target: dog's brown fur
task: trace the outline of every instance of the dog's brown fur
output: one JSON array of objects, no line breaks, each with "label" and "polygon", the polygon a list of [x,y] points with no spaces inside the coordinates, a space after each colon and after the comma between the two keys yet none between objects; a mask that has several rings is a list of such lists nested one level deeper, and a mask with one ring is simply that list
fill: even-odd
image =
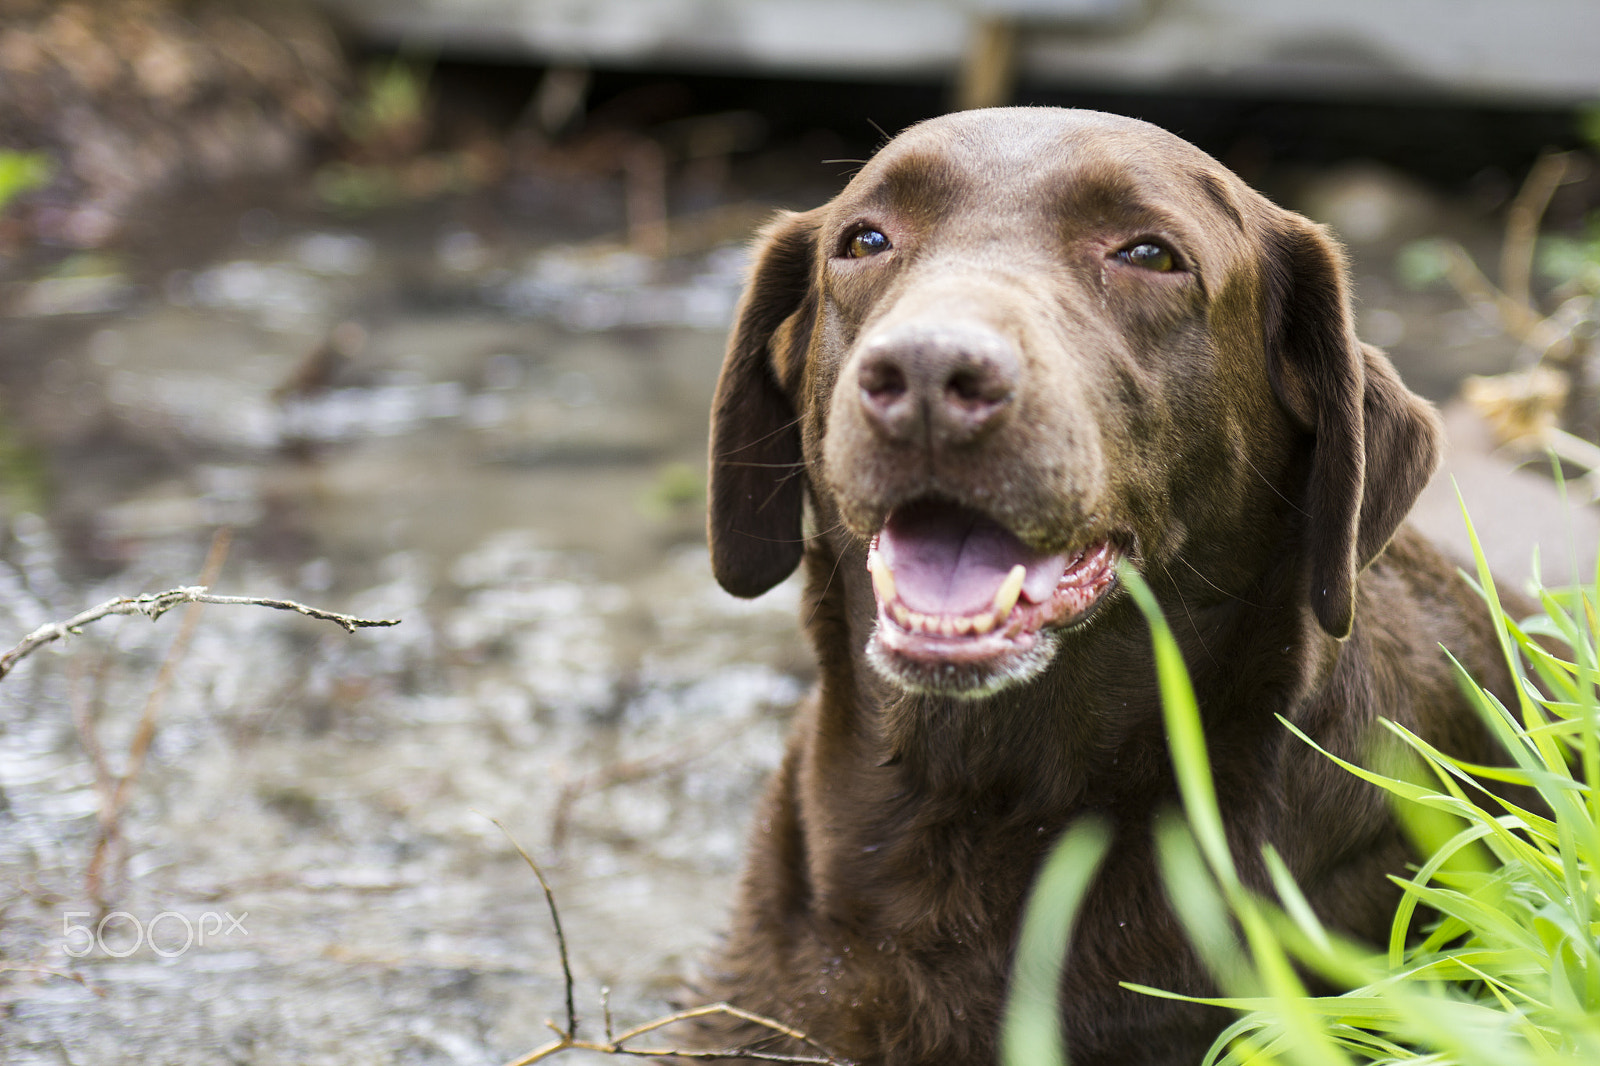
[{"label": "dog's brown fur", "polygon": [[[1400,522],[1436,464],[1438,427],[1431,409],[1402,386],[1385,356],[1354,337],[1342,252],[1320,227],[1263,199],[1199,149],[1138,120],[1054,109],[1006,109],[945,116],[893,139],[827,206],[781,217],[765,231],[716,394],[713,417],[710,537],[717,579],[736,595],[758,595],[803,564],[808,625],[822,672],[758,816],[729,940],[706,973],[707,995],[790,1021],[836,1052],[866,1064],[992,1064],[1020,911],[1042,857],[1075,817],[1093,811],[1111,823],[1115,840],[1085,902],[1068,956],[1061,1010],[1074,1064],[1194,1063],[1225,1020],[1219,1013],[1124,991],[1119,980],[1196,993],[1211,987],[1169,908],[1153,857],[1152,820],[1175,802],[1146,625],[1129,598],[1115,589],[1086,624],[1065,632],[1043,672],[980,697],[910,691],[887,681],[866,661],[875,608],[865,560],[868,541],[894,506],[931,493],[989,513],[1034,547],[1055,552],[1100,535],[1116,538],[1156,591],[1194,675],[1226,824],[1246,877],[1262,885],[1261,846],[1277,847],[1325,921],[1367,939],[1384,935],[1407,850],[1378,793],[1290,736],[1274,716],[1282,714],[1336,754],[1365,761],[1385,716],[1468,758],[1489,759],[1488,742],[1456,690],[1441,643],[1495,689],[1509,684],[1484,612],[1454,568]],[[900,330],[953,324],[999,334],[1015,352],[1017,387],[1004,415],[974,439],[893,439],[874,429],[857,382],[866,342]],[[1131,266],[1115,252],[1152,236],[1179,250],[1185,269],[1161,274]],[[843,254],[863,224],[887,234],[894,251],[862,259]]]}]

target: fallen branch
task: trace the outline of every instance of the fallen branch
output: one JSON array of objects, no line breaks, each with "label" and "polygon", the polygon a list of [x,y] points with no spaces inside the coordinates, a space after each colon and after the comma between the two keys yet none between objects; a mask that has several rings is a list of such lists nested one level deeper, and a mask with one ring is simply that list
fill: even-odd
[{"label": "fallen branch", "polygon": [[[564,979],[567,1025],[565,1029],[548,1020],[546,1024],[558,1038],[510,1062],[505,1066],[530,1066],[565,1050],[584,1050],[603,1054],[648,1058],[672,1058],[701,1061],[728,1060],[758,1061],[803,1066],[854,1066],[853,1061],[835,1055],[801,1031],[775,1020],[723,1002],[676,1011],[614,1035],[612,1030],[608,988],[601,991],[606,1040],[599,1043],[578,1038],[574,1000],[574,983],[565,939],[554,894],[540,867],[499,820],[491,818],[533,871],[544,892],[551,913]],[[715,1050],[691,1050],[671,1048],[635,1048],[623,1046],[630,1040],[680,1022],[718,1015],[736,1018],[764,1028],[814,1049],[817,1055],[789,1055],[742,1048]]]},{"label": "fallen branch", "polygon": [[0,679],[6,677],[17,663],[39,648],[80,632],[81,627],[104,618],[119,615],[143,615],[155,619],[176,607],[187,604],[250,605],[295,612],[313,618],[333,622],[351,633],[360,628],[387,627],[399,624],[399,619],[373,620],[327,611],[288,600],[211,594],[206,586],[187,586],[134,597],[119,597],[105,602],[65,621],[48,623],[36,629],[0,658]]}]

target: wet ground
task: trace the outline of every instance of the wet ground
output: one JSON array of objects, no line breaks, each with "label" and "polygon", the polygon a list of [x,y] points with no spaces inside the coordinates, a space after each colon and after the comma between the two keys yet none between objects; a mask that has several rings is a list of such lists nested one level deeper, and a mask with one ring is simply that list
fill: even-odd
[{"label": "wet ground", "polygon": [[[491,817],[543,860],[561,901],[586,1016],[609,984],[619,1022],[653,1013],[715,931],[736,868],[745,815],[779,752],[785,717],[806,683],[792,588],[747,605],[721,594],[710,578],[701,534],[706,409],[744,259],[738,242],[660,263],[608,244],[564,245],[440,218],[435,207],[374,221],[297,218],[258,206],[234,212],[236,233],[184,269],[103,262],[76,290],[49,282],[12,290],[31,312],[8,323],[7,400],[12,467],[0,629],[15,635],[114,595],[194,583],[216,526],[238,530],[217,591],[286,597],[404,623],[357,634],[255,608],[208,608],[160,710],[160,732],[122,824],[128,866],[106,886],[113,917],[98,938],[71,928],[99,921],[84,885],[100,807],[82,721],[116,773],[179,620],[113,619],[25,663],[0,688],[0,956],[0,1059],[7,1061],[498,1062],[542,1041],[561,1002],[560,969],[539,885]],[[60,302],[93,298],[109,309],[88,315]],[[242,920],[227,936],[211,928],[229,914]]]},{"label": "wet ground", "polygon": [[[682,226],[684,254],[657,261],[615,243],[616,203],[564,210],[560,187],[523,190],[345,218],[259,192],[219,192],[162,208],[146,226],[174,233],[123,255],[54,263],[49,278],[13,273],[0,367],[5,538],[0,551],[0,645],[111,596],[195,583],[217,527],[236,531],[216,591],[293,599],[404,623],[358,633],[253,607],[208,607],[158,707],[159,732],[119,824],[122,846],[95,902],[85,881],[109,774],[118,774],[182,618],[110,620],[31,658],[0,686],[0,1060],[22,1063],[494,1063],[543,1043],[563,993],[551,925],[536,881],[493,818],[542,861],[563,908],[582,1014],[598,1032],[598,988],[608,986],[619,1023],[654,1016],[717,931],[736,873],[746,819],[809,674],[792,583],[750,604],[724,596],[711,580],[702,535],[705,414],[744,260],[739,234],[770,205],[732,200]],[[1361,168],[1282,178],[1282,193],[1351,236],[1365,334],[1390,348],[1414,385],[1443,400],[1463,373],[1505,369],[1512,347],[1445,293],[1412,293],[1395,280],[1393,253],[1408,238],[1442,230],[1492,253],[1495,223],[1481,208],[1431,196],[1390,173]],[[819,170],[812,201],[821,200],[835,176]]]}]

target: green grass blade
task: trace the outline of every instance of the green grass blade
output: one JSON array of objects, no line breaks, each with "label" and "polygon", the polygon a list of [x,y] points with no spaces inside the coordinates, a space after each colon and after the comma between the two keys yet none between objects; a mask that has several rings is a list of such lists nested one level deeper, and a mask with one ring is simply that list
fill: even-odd
[{"label": "green grass blade", "polygon": [[1072,926],[1089,885],[1109,845],[1110,833],[1100,821],[1082,820],[1071,826],[1043,866],[1024,915],[1001,1032],[1001,1061],[1007,1066],[1065,1066],[1068,1060],[1060,1029],[1060,987]]},{"label": "green grass blade", "polygon": [[1119,578],[1137,603],[1150,627],[1169,749],[1177,776],[1186,814],[1195,833],[1196,840],[1219,881],[1227,888],[1239,883],[1218,807],[1196,696],[1187,669],[1167,621],[1147,583],[1137,571],[1125,563],[1119,566]]}]

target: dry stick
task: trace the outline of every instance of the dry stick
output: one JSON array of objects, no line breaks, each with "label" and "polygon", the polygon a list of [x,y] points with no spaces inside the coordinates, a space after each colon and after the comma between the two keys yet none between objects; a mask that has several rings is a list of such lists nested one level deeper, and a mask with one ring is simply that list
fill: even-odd
[{"label": "dry stick", "polygon": [[[621,1033],[606,1043],[584,1041],[560,1032],[552,1023],[546,1023],[558,1032],[558,1039],[504,1066],[529,1066],[562,1051],[576,1049],[606,1054],[647,1058],[668,1057],[701,1061],[730,1060],[756,1061],[807,1066],[852,1066],[852,1061],[832,1054],[804,1033],[770,1018],[724,1003],[717,1003],[675,1012]],[[727,1015],[758,1025],[817,1049],[819,1056],[789,1055],[747,1049],[691,1050],[675,1048],[631,1048],[620,1046],[627,1040],[664,1027],[685,1021],[714,1015]]]},{"label": "dry stick", "polygon": [[[185,655],[203,609],[202,603],[192,603],[186,612],[177,635],[169,649],[146,701],[131,743],[124,772],[117,780],[109,801],[101,809],[100,828],[86,873],[86,890],[89,898],[103,905],[104,870],[111,847],[120,834],[121,817],[132,791],[133,785],[142,771],[155,731],[157,714],[179,663]],[[202,568],[202,584],[207,586],[214,583],[225,561],[231,542],[231,530],[225,527],[216,532]]]},{"label": "dry stick", "polygon": [[[737,1057],[760,1057],[764,1061],[795,1062],[820,1062],[838,1065],[844,1062],[801,1031],[770,1018],[723,1002],[678,1011],[620,1033],[611,1044],[615,1046],[635,1037],[685,1020],[716,1015],[727,1015],[762,1026],[789,1038],[803,1043],[817,1050],[822,1058],[790,1056],[760,1055],[739,1051],[731,1053]],[[678,1055],[688,1057],[729,1057],[730,1051],[687,1052],[670,1050],[652,1051],[619,1048],[619,1052],[641,1055]]]},{"label": "dry stick", "polygon": [[70,699],[75,727],[82,747],[90,760],[94,775],[96,797],[102,811],[109,806],[114,787],[114,778],[97,733],[97,723],[104,706],[105,683],[110,670],[111,656],[103,656],[92,672],[93,678],[90,690],[84,693],[84,675],[91,673],[87,660],[81,657],[73,659],[74,666],[68,670]]},{"label": "dry stick", "polygon": [[1508,214],[1500,264],[1501,287],[1493,284],[1463,247],[1451,241],[1447,247],[1447,280],[1469,304],[1492,307],[1501,329],[1538,354],[1540,359],[1551,358],[1558,362],[1568,362],[1574,348],[1570,327],[1564,331],[1554,316],[1544,317],[1532,301],[1531,276],[1539,225],[1556,188],[1567,178],[1570,153],[1549,153],[1540,157],[1526,178]]},{"label": "dry stick", "polygon": [[1569,153],[1547,152],[1539,157],[1527,176],[1508,213],[1500,266],[1501,288],[1510,299],[1532,310],[1531,279],[1535,247],[1540,223],[1555,191],[1566,179],[1569,165]]},{"label": "dry stick", "polygon": [[[556,1040],[510,1062],[505,1066],[529,1066],[562,1051],[574,1049],[634,1057],[672,1057],[695,1060],[739,1059],[806,1066],[853,1066],[852,1061],[835,1055],[803,1032],[775,1020],[726,1003],[718,1003],[677,1011],[635,1027],[613,1037],[608,988],[602,990],[606,1037],[604,1044],[581,1040],[576,1037],[577,1021],[574,1005],[574,985],[567,947],[553,891],[537,863],[498,819],[491,818],[532,870],[543,889],[551,915],[563,971],[568,1025],[565,1031],[549,1020],[545,1024],[557,1034]],[[622,1046],[628,1040],[680,1022],[714,1015],[731,1016],[765,1028],[815,1049],[821,1057],[788,1055],[741,1049],[700,1050],[627,1048]]]},{"label": "dry stick", "polygon": [[97,989],[89,984],[87,980],[82,974],[40,967],[0,966],[0,974],[29,974],[52,977],[74,982],[93,991],[98,995],[104,995],[103,990]]},{"label": "dry stick", "polygon": [[535,861],[498,819],[490,819],[506,836],[534,873],[542,888],[550,911],[564,977],[567,1026],[566,1031],[556,1030],[569,1039],[576,1034],[577,1020],[574,1004],[574,985],[566,942],[553,892],[541,869]]},{"label": "dry stick", "polygon": [[1571,340],[1535,309],[1513,299],[1492,283],[1462,247],[1452,242],[1447,247],[1446,278],[1470,306],[1492,306],[1499,326],[1518,341],[1545,355],[1560,361],[1565,359]]},{"label": "dry stick", "polygon": [[158,710],[193,633],[202,604],[248,604],[293,611],[313,617],[333,621],[349,631],[364,627],[396,625],[399,620],[368,620],[329,612],[285,600],[211,595],[208,591],[226,556],[231,535],[225,528],[214,537],[202,574],[203,585],[178,588],[159,593],[113,599],[60,623],[49,623],[36,629],[0,658],[0,678],[7,676],[17,663],[41,647],[82,631],[81,627],[109,616],[142,614],[153,619],[182,604],[191,605],[147,699],[129,751],[127,767],[123,775],[112,783],[87,707],[75,715],[80,735],[95,765],[97,790],[101,793],[100,830],[85,876],[89,897],[100,903],[107,850],[118,834],[120,818],[152,743]]},{"label": "dry stick", "polygon": [[206,586],[187,586],[134,597],[119,597],[105,602],[65,621],[40,626],[0,658],[0,679],[5,678],[19,661],[43,646],[77,633],[82,626],[110,616],[143,614],[153,619],[182,604],[249,605],[296,612],[309,617],[333,622],[349,632],[362,628],[387,627],[400,624],[398,619],[373,620],[323,610],[288,600],[252,597],[212,595]]},{"label": "dry stick", "polygon": [[[1587,380],[1586,363],[1587,341],[1578,335],[1579,328],[1590,318],[1596,305],[1592,298],[1580,297],[1569,300],[1549,316],[1542,316],[1531,295],[1531,277],[1539,227],[1556,189],[1567,180],[1571,170],[1571,152],[1542,154],[1531,169],[1509,211],[1500,265],[1501,288],[1494,287],[1461,245],[1450,244],[1447,254],[1447,279],[1468,302],[1492,306],[1500,328],[1534,355],[1533,363],[1549,360],[1566,367],[1571,385],[1566,412],[1568,424],[1582,433],[1590,406],[1592,383]],[[1591,446],[1584,438],[1556,430],[1540,436],[1539,444],[1570,460],[1565,451],[1576,441],[1580,452]],[[1583,481],[1591,497],[1600,498],[1600,468],[1591,467]]]}]

